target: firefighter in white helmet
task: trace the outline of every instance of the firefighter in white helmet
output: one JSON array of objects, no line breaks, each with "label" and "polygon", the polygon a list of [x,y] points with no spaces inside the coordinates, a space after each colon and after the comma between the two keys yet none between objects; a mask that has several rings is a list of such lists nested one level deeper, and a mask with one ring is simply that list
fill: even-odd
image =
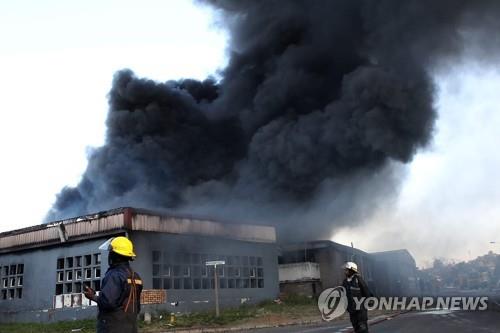
[{"label": "firefighter in white helmet", "polygon": [[373,296],[361,276],[356,263],[352,262],[346,262],[342,267],[345,273],[345,278],[343,282],[343,286],[346,290],[348,302],[348,307],[347,309],[349,313],[351,322],[355,333],[368,333],[368,318],[367,311],[363,304],[361,308],[357,309],[354,300],[356,298],[369,297]]},{"label": "firefighter in white helmet", "polygon": [[132,242],[126,237],[120,236],[109,239],[98,248],[102,251],[109,251],[108,262],[109,266],[102,283],[102,288],[98,297],[94,290],[88,287],[85,289],[85,296],[91,300],[96,302],[98,306],[98,310],[97,333],[137,333],[137,316],[140,310],[140,295],[142,290],[143,282],[138,273],[134,272],[128,263],[136,258]]}]

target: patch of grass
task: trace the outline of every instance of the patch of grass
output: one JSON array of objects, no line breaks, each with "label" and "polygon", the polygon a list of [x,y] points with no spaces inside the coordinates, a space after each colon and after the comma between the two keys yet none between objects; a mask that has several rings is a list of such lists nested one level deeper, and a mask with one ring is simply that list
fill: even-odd
[{"label": "patch of grass", "polygon": [[[292,319],[316,316],[319,314],[317,308],[315,299],[294,295],[290,295],[280,303],[272,301],[267,301],[254,305],[244,305],[234,308],[229,308],[221,310],[220,316],[216,317],[214,311],[199,312],[177,315],[174,327],[178,328],[199,327],[218,327],[247,322],[261,318],[267,318],[270,316],[278,316]],[[35,323],[29,324],[0,324],[0,333],[68,333],[75,329],[82,329],[77,333],[86,333],[95,332],[95,320],[83,320],[79,321],[73,321],[44,324]],[[170,324],[170,313],[166,312],[159,312],[153,318],[149,325],[139,320],[139,331],[143,333],[162,332],[172,328]]]},{"label": "patch of grass", "polygon": [[[214,311],[199,312],[179,315],[177,315],[174,327],[180,328],[199,327],[213,327],[224,326],[246,322],[256,319],[276,315],[292,319],[315,316],[319,315],[316,304],[316,300],[305,297],[292,295],[288,297],[280,303],[272,301],[265,301],[255,305],[243,305],[236,308],[229,308],[222,310],[219,317],[216,317]],[[141,332],[155,332],[172,328],[169,324],[170,313],[161,313],[162,319],[158,319],[158,315],[153,320],[151,324],[140,323]]]},{"label": "patch of grass", "polygon": [[79,320],[77,321],[65,321],[61,322],[44,324],[36,323],[20,323],[4,324],[0,324],[0,333],[67,333],[71,332],[76,329],[82,329],[77,333],[88,333],[95,332],[96,326],[96,320]]}]

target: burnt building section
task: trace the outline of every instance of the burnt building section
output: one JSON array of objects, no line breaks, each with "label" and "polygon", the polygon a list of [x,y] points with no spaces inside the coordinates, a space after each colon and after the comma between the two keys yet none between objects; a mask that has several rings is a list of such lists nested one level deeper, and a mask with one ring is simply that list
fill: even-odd
[{"label": "burnt building section", "polygon": [[420,296],[422,289],[420,281],[419,274],[414,258],[406,249],[392,251],[378,252],[371,254],[375,262],[375,270],[374,279],[376,280],[377,294],[384,296]]},{"label": "burnt building section", "polygon": [[393,296],[420,295],[422,290],[418,271],[414,259],[407,250],[400,250],[372,253],[368,253],[353,247],[347,246],[330,241],[314,241],[302,243],[287,244],[280,246],[279,269],[280,291],[285,294],[297,294],[306,296],[317,297],[323,289],[340,286],[345,276],[341,265],[348,261],[355,262],[373,294],[377,296]]},{"label": "burnt building section", "polygon": [[213,309],[215,281],[213,267],[205,265],[207,261],[221,260],[226,263],[218,267],[219,300],[222,307],[233,306],[248,302],[252,303],[275,298],[279,293],[276,236],[274,227],[226,223],[198,217],[166,215],[133,208],[122,208],[96,214],[0,233],[0,322],[29,321],[53,321],[89,318],[96,315],[96,303],[86,300],[82,293],[85,284],[99,291],[107,266],[107,252],[98,250],[99,245],[112,236],[126,235],[133,241],[138,258],[132,263],[132,268],[141,274],[144,284],[143,311],[165,311],[182,312]]},{"label": "burnt building section", "polygon": [[296,294],[314,297],[318,296],[323,289],[334,287],[341,285],[344,278],[344,273],[341,267],[347,261],[352,261],[356,262],[363,276],[370,288],[374,289],[374,283],[373,274],[374,270],[373,261],[369,254],[353,247],[350,247],[327,240],[316,241],[288,244],[284,244],[280,246],[279,268],[280,286],[280,291],[285,294]]}]

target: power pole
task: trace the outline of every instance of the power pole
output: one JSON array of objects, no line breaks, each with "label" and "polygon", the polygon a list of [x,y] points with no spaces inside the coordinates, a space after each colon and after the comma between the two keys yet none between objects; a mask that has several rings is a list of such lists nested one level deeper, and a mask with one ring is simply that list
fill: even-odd
[{"label": "power pole", "polygon": [[207,261],[205,266],[213,266],[214,268],[214,287],[215,301],[216,313],[216,317],[220,317],[219,302],[219,285],[217,267],[219,265],[224,265],[226,261]]},{"label": "power pole", "polygon": [[218,291],[219,287],[217,270],[217,266],[215,263],[214,268],[214,280],[215,286],[214,284],[215,298],[216,316],[217,317],[221,316],[220,315],[219,304],[219,298]]}]

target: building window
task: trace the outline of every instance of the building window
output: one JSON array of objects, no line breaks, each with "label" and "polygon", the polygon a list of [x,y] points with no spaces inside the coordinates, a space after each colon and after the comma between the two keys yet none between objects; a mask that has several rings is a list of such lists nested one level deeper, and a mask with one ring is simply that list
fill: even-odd
[{"label": "building window", "polygon": [[[84,290],[83,286],[93,287],[96,291],[100,291],[101,265],[101,253],[92,253],[83,255],[58,258],[56,264],[57,271],[56,276],[55,295],[58,295],[74,293],[80,293]],[[81,283],[83,279],[85,282]]]},{"label": "building window", "polygon": [[9,264],[5,265],[0,265],[0,275],[1,279],[0,290],[0,300],[7,300],[18,299],[22,298],[23,275],[24,273],[24,264]]},{"label": "building window", "polygon": [[242,288],[264,288],[264,275],[263,258],[255,256],[240,256],[230,255],[194,253],[172,253],[155,250],[152,253],[152,277],[154,289],[207,289],[214,288],[214,270],[213,266],[206,266],[206,261],[217,260],[225,260],[225,265],[217,266],[217,270],[220,288],[229,288],[233,289]]},{"label": "building window", "polygon": [[81,256],[77,256],[76,258],[75,256],[75,267],[82,267],[82,258]]},{"label": "building window", "polygon": [[165,277],[170,277],[171,275],[171,269],[169,265],[165,265],[164,263],[163,267],[163,271],[161,273],[162,276]]}]

